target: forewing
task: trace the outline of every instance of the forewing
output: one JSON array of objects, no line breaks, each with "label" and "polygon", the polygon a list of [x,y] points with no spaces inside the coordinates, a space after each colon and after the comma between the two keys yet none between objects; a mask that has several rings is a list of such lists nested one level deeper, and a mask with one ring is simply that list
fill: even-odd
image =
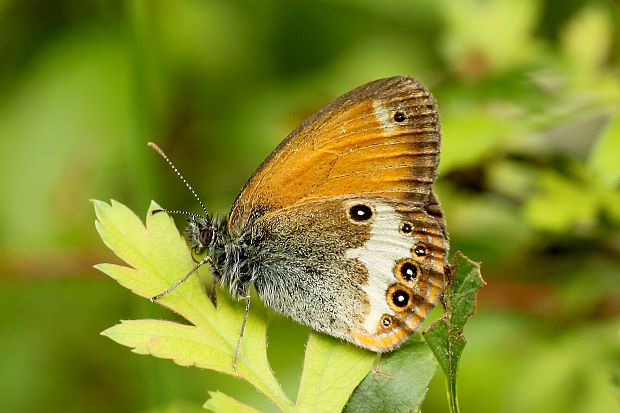
[{"label": "forewing", "polygon": [[440,129],[435,100],[419,81],[407,77],[394,77],[375,81],[350,91],[304,121],[259,167],[243,188],[232,207],[228,221],[231,232],[238,231],[250,219],[275,210],[329,198],[348,198],[362,196],[382,197],[406,201],[421,208],[427,203],[436,174],[440,142]]}]

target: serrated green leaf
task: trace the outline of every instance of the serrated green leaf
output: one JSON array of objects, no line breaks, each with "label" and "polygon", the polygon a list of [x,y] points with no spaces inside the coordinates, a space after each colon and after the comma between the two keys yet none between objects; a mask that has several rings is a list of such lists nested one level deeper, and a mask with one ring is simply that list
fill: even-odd
[{"label": "serrated green leaf", "polygon": [[259,413],[261,412],[219,391],[217,392],[209,392],[210,398],[203,406],[206,409],[215,413]]},{"label": "serrated green leaf", "polygon": [[466,321],[475,311],[477,290],[485,284],[481,276],[479,263],[472,261],[458,251],[455,256],[455,265],[453,263],[450,283],[443,297],[444,313],[443,317],[432,324],[423,334],[426,341],[433,353],[446,377],[451,412],[458,412],[458,407],[456,395],[456,379],[458,363],[466,343],[463,332]]},{"label": "serrated green leaf", "polygon": [[[131,347],[133,352],[140,354],[150,354],[157,357],[169,359],[182,366],[193,366],[221,371],[225,371],[229,366],[230,361],[222,351],[224,346],[221,340],[216,339],[204,330],[190,325],[184,325],[174,322],[159,320],[126,320],[102,332],[102,335],[106,336],[120,344]],[[195,353],[201,353],[201,358],[196,357]]]},{"label": "serrated green leaf", "polygon": [[437,363],[431,351],[425,342],[417,335],[396,351],[383,355],[378,365],[362,382],[357,388],[346,405],[344,412],[348,413],[365,412],[387,412],[394,413],[419,411],[428,389],[429,383],[436,371]]},{"label": "serrated green leaf", "polygon": [[[171,359],[182,365],[193,365],[226,373],[245,379],[272,400],[281,411],[292,411],[293,405],[282,390],[269,366],[266,353],[266,321],[250,311],[241,348],[237,371],[232,372],[232,360],[236,348],[243,315],[243,304],[234,302],[225,294],[218,294],[217,309],[204,292],[198,277],[190,277],[186,282],[158,301],[193,324],[185,325],[171,322],[151,320],[126,321],[107,330],[103,334],[141,354],[151,354],[158,357]],[[97,218],[96,226],[105,244],[130,266],[103,264],[95,266],[140,296],[150,297],[166,289],[194,266],[188,249],[170,217],[164,214],[147,215],[146,227],[133,212],[115,200],[109,204],[99,201],[94,201]],[[158,205],[152,202],[149,210],[158,209]]]},{"label": "serrated green leaf", "polygon": [[328,336],[312,333],[309,338],[306,350],[304,366],[295,410],[301,413],[326,412],[340,412],[355,388],[369,372],[376,357],[376,354],[347,344]]},{"label": "serrated green leaf", "polygon": [[[251,311],[247,322],[237,372],[232,372],[232,358],[236,347],[243,315],[243,304],[232,301],[226,293],[217,292],[217,307],[206,297],[198,277],[190,277],[187,281],[158,301],[188,320],[191,325],[159,320],[127,320],[106,330],[102,334],[140,354],[150,354],[157,357],[170,359],[183,366],[196,366],[235,375],[248,381],[273,401],[282,412],[340,412],[353,390],[367,374],[375,357],[372,353],[323,335],[312,334],[309,339],[297,403],[294,407],[280,387],[269,366],[266,354],[266,322]],[[96,226],[105,244],[130,265],[102,264],[95,266],[140,296],[150,297],[164,290],[194,266],[187,247],[171,219],[164,214],[147,215],[146,226],[127,207],[115,201],[110,204],[94,200],[97,217]],[[255,411],[222,393],[215,393],[205,406],[214,411]],[[158,209],[159,205],[152,203],[149,210]]]}]

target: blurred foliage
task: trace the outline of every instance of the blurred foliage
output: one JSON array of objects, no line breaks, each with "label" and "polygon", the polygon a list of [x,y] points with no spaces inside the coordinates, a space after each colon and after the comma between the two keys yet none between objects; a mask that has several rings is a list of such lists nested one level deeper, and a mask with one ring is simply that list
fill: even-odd
[{"label": "blurred foliage", "polygon": [[[481,293],[479,312],[465,331],[469,343],[461,359],[459,393],[462,411],[491,412],[617,412],[620,361],[620,11],[616,0],[511,0],[277,1],[221,0],[81,1],[2,0],[0,6],[0,172],[4,178],[0,199],[0,364],[0,411],[198,411],[208,391],[219,391],[268,410],[271,405],[246,384],[217,375],[134,355],[97,334],[120,318],[171,317],[156,306],[133,296],[91,268],[91,264],[113,260],[96,235],[89,198],[121,200],[135,210],[143,210],[151,199],[173,208],[198,209],[190,195],[145,144],[149,139],[160,143],[215,212],[225,213],[245,179],[292,128],[332,98],[366,81],[397,74],[416,76],[430,88],[440,103],[444,140],[438,188],[451,233],[452,247],[481,262],[487,286]],[[288,396],[295,395],[307,329],[270,313],[270,361]],[[441,378],[435,377],[424,405],[426,413],[446,410]]]}]

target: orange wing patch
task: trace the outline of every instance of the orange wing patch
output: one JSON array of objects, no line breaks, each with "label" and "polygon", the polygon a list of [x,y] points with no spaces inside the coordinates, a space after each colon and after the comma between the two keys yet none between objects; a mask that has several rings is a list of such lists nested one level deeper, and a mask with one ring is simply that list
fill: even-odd
[{"label": "orange wing patch", "polygon": [[261,214],[287,207],[327,198],[338,198],[360,196],[376,196],[409,201],[418,206],[423,206],[428,199],[436,173],[440,141],[440,130],[435,101],[419,81],[405,77],[394,77],[369,83],[345,94],[303,122],[262,164],[245,185],[232,207],[228,221],[230,230],[238,229],[259,209]]}]

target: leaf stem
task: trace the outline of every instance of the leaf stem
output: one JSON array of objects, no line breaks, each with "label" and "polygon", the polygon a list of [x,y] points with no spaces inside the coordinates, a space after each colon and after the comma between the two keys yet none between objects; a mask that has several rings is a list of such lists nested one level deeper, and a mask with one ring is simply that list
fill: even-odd
[{"label": "leaf stem", "polygon": [[456,380],[456,376],[451,374],[449,378],[447,378],[447,393],[450,411],[450,413],[460,413],[458,402],[457,393]]}]

